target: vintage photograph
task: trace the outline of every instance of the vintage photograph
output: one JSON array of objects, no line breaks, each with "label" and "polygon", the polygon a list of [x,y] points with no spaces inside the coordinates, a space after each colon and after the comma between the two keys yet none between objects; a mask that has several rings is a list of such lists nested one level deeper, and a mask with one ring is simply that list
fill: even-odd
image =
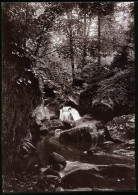
[{"label": "vintage photograph", "polygon": [[2,160],[2,192],[41,192],[106,191],[136,191],[135,153],[135,51],[134,28],[134,2],[96,2],[93,1],[89,2],[6,2],[1,3],[2,19],[1,23],[2,41]]}]

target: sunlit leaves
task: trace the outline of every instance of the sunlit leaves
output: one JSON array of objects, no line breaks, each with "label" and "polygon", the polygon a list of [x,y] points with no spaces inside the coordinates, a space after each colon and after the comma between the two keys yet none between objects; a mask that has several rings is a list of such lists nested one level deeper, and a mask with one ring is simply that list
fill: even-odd
[{"label": "sunlit leaves", "polygon": [[[49,69],[48,74],[52,73],[55,68],[51,68],[53,63],[57,63],[59,69],[57,72],[62,71],[60,67],[70,69],[71,64],[70,61],[71,54],[70,47],[70,33],[72,36],[72,45],[76,72],[81,63],[82,64],[84,45],[86,45],[86,62],[90,63],[97,58],[98,52],[98,16],[100,16],[101,34],[100,38],[101,46],[101,50],[99,53],[102,58],[112,58],[112,53],[118,50],[119,46],[126,45],[133,47],[134,35],[134,21],[133,12],[134,3],[128,2],[95,2],[57,3],[43,2],[37,3],[33,2],[31,3],[8,3],[2,7],[7,17],[6,19],[8,28],[6,31],[9,36],[6,41],[10,42],[10,48],[13,56],[23,57],[24,55],[30,58],[34,62],[35,66],[43,67]],[[84,14],[86,17],[86,22],[85,37],[84,35]]]}]

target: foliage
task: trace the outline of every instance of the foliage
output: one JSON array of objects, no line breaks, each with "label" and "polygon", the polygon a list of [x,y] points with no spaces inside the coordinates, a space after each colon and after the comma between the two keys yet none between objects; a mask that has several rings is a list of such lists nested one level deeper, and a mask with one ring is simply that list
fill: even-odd
[{"label": "foliage", "polygon": [[35,149],[35,148],[32,144],[30,139],[25,138],[22,144],[22,145],[23,151],[24,149],[27,153],[31,153],[30,152],[31,149]]}]

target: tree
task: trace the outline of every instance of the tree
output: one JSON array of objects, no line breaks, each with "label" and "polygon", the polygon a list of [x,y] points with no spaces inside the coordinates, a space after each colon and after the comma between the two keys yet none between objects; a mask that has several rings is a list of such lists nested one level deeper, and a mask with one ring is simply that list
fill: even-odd
[{"label": "tree", "polygon": [[70,3],[67,3],[63,4],[63,9],[65,14],[66,14],[68,21],[67,23],[68,29],[66,29],[69,36],[70,53],[70,57],[72,70],[72,75],[73,79],[75,77],[74,64],[74,56],[73,41],[73,18],[72,14],[73,8],[75,4]]},{"label": "tree", "polygon": [[112,2],[104,2],[98,3],[100,2],[95,2],[91,4],[91,8],[96,15],[97,15],[98,19],[98,65],[100,65],[101,61],[100,63],[100,59],[101,53],[100,55],[101,49],[101,17],[106,16],[104,15],[108,15],[112,13],[114,9],[114,3]]}]

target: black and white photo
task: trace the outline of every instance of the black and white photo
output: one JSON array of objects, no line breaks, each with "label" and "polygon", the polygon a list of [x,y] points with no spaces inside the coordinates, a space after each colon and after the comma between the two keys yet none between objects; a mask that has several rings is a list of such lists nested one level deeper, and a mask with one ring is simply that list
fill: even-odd
[{"label": "black and white photo", "polygon": [[136,191],[135,156],[135,58],[134,19],[134,2],[113,2],[99,1],[79,2],[1,2],[2,52],[2,158],[2,192],[68,192],[81,191],[85,192],[104,191]]}]

